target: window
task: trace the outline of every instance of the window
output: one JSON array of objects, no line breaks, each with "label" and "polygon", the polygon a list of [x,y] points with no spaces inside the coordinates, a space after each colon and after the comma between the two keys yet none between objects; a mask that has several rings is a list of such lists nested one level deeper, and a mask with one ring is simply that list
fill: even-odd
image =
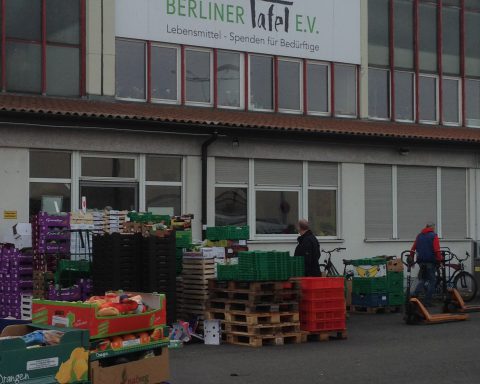
[{"label": "window", "polygon": [[368,0],[368,39],[369,47],[368,56],[370,64],[387,66],[389,63],[389,0]]},{"label": "window", "polygon": [[243,60],[244,56],[238,53],[223,51],[218,51],[217,56],[217,93],[218,97],[217,104],[219,107],[232,108],[242,108],[243,106],[243,69]]},{"label": "window", "polygon": [[466,103],[466,125],[473,127],[480,127],[480,81],[471,79],[466,79],[465,85],[466,89],[465,88],[466,97],[465,95]]},{"label": "window", "polygon": [[135,178],[135,159],[125,158],[97,157],[83,156],[81,160],[81,175],[86,177],[101,178]]},{"label": "window", "polygon": [[480,9],[475,12],[466,10],[465,15],[465,72],[467,76],[480,76]]},{"label": "window", "polygon": [[369,110],[369,118],[388,119],[390,114],[389,87],[389,71],[380,69],[369,68],[368,79],[368,86],[369,96],[368,100]]},{"label": "window", "polygon": [[393,204],[392,167],[387,165],[365,165],[365,235],[367,239],[388,239],[393,237]]},{"label": "window", "polygon": [[180,98],[179,91],[180,86],[179,83],[180,78],[179,73],[179,57],[180,53],[178,47],[168,46],[160,46],[152,45],[151,50],[151,93],[152,99],[168,102],[178,103]]},{"label": "window", "polygon": [[295,226],[299,218],[299,202],[303,176],[302,163],[295,161],[256,160],[254,166],[256,218],[256,235],[277,234],[292,234],[296,233]]},{"label": "window", "polygon": [[[396,0],[394,3],[394,64],[396,68],[401,68],[413,70],[414,66],[414,45],[413,6],[414,2],[411,0]],[[386,38],[388,35],[387,31],[385,31]]]},{"label": "window", "polygon": [[278,106],[280,110],[287,111],[295,111],[300,112],[302,108],[302,92],[301,88],[302,80],[302,69],[301,62],[296,60],[290,60],[280,59],[278,62]]},{"label": "window", "polygon": [[357,115],[357,84],[356,67],[352,65],[341,65],[337,64],[334,66],[335,78],[335,114],[338,116],[344,116],[353,117]]},{"label": "window", "polygon": [[[41,0],[5,0],[6,57],[4,70],[6,74],[6,90],[16,92],[41,93],[58,96],[78,96],[84,91],[80,89],[81,71],[81,56],[85,54],[81,49],[80,31],[84,26],[80,24],[81,0],[45,0],[45,9]],[[45,51],[41,50],[43,45],[47,46]],[[45,27],[46,33],[42,32]],[[43,61],[46,65],[42,66]]]},{"label": "window", "polygon": [[30,215],[35,214],[42,210],[50,213],[67,212],[71,211],[71,154],[66,152],[42,151],[30,151],[29,169],[30,169],[29,203],[30,207]]},{"label": "window", "polygon": [[394,75],[395,77],[395,120],[400,121],[414,121],[414,74],[409,72],[395,71]]},{"label": "window", "polygon": [[116,95],[118,98],[131,99],[146,100],[146,63],[145,42],[116,39]]},{"label": "window", "polygon": [[186,85],[185,94],[186,103],[197,104],[212,105],[212,67],[211,52],[206,50],[187,49],[185,52],[185,67],[186,77],[185,81]]},{"label": "window", "polygon": [[147,211],[158,214],[179,215],[182,213],[182,158],[178,157],[170,157],[146,156],[146,167],[145,172],[146,178],[145,185],[146,203],[145,201]]},{"label": "window", "polygon": [[437,71],[437,8],[435,4],[425,3],[420,3],[418,7],[419,29],[419,60],[420,70],[424,71],[435,72]]},{"label": "window", "polygon": [[259,110],[273,111],[273,58],[269,56],[251,55],[249,56],[250,62],[249,70],[250,76],[249,82],[250,96],[250,109]]},{"label": "window", "polygon": [[420,121],[425,122],[429,122],[434,123],[438,121],[437,107],[438,101],[437,78],[432,76],[421,75],[419,78],[419,117]]},{"label": "window", "polygon": [[443,95],[442,99],[443,111],[443,121],[445,124],[458,125],[460,124],[460,81],[457,79],[443,78],[443,85],[442,89]]},{"label": "window", "polygon": [[442,227],[441,233],[443,238],[465,238],[467,233],[467,215],[466,210],[467,182],[465,169],[447,168],[441,168],[441,187]]},{"label": "window", "polygon": [[216,182],[215,195],[215,226],[234,225],[248,225],[248,220],[247,216],[248,208],[248,191],[249,169],[249,161],[245,159],[223,158],[215,158],[215,178]]},{"label": "window", "polygon": [[313,62],[307,62],[307,100],[308,112],[312,114],[329,114],[330,112],[329,94],[330,90],[329,77],[329,66],[325,64]]},{"label": "window", "polygon": [[338,183],[338,164],[334,163],[328,163],[308,162],[308,217],[312,230],[318,236],[337,236],[338,223],[337,222],[337,205]]},{"label": "window", "polygon": [[442,9],[442,36],[443,42],[442,47],[443,51],[442,58],[442,65],[443,73],[459,75],[460,71],[460,9],[456,7],[452,7],[444,6]]}]

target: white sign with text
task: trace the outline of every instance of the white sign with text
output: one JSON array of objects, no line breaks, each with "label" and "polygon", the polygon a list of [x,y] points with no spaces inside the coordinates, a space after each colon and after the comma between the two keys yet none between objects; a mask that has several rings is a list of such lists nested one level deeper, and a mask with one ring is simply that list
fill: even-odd
[{"label": "white sign with text", "polygon": [[134,0],[116,0],[116,36],[121,37],[206,47],[212,47],[233,50],[356,64],[360,64],[360,0]]}]

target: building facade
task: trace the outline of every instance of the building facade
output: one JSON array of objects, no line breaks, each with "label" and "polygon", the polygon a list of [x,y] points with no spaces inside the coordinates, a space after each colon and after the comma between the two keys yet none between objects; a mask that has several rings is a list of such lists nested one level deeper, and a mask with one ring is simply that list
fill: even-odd
[{"label": "building facade", "polygon": [[11,226],[39,210],[78,210],[85,196],[88,208],[131,209],[175,214],[194,213],[194,239],[201,239],[203,225],[251,225],[251,248],[293,250],[296,240],[295,224],[299,218],[308,218],[324,249],[345,245],[344,259],[397,254],[408,248],[426,221],[435,221],[442,243],[461,255],[475,250],[475,241],[479,239],[480,137],[480,0],[357,0],[299,1],[101,0],[2,0],[0,155],[0,233],[8,233]]}]

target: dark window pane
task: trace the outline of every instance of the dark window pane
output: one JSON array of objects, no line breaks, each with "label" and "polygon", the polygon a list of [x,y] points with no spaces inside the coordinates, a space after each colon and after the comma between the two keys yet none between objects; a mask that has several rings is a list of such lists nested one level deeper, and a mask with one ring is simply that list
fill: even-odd
[{"label": "dark window pane", "polygon": [[82,171],[81,172],[82,176],[95,177],[114,177],[135,178],[135,162],[133,159],[113,158],[89,157],[82,157],[81,163],[82,167]]},{"label": "dark window pane", "polygon": [[413,73],[403,72],[395,72],[394,77],[395,75],[395,119],[403,121],[414,121],[414,107],[413,103],[414,97],[414,77]]},{"label": "dark window pane", "polygon": [[419,16],[419,52],[420,70],[436,72],[437,68],[437,14],[436,16],[437,9],[435,5],[430,4],[420,3],[418,12]]},{"label": "dark window pane", "polygon": [[173,157],[152,157],[148,156],[146,160],[146,180],[149,181],[179,182],[181,181],[182,169],[182,159]]},{"label": "dark window pane", "polygon": [[300,102],[300,62],[287,61],[283,60],[278,60],[278,101],[280,109],[295,110],[299,111],[301,109]]},{"label": "dark window pane", "polygon": [[106,207],[110,207],[115,210],[137,210],[137,189],[136,185],[125,185],[119,184],[115,185],[97,184],[80,185],[80,197],[86,197],[87,207],[89,209],[95,209],[102,210]]},{"label": "dark window pane", "polygon": [[215,226],[240,225],[247,225],[247,188],[239,188],[217,187],[215,190]]},{"label": "dark window pane", "polygon": [[186,53],[186,100],[190,102],[211,103],[211,67],[210,52],[187,50]]},{"label": "dark window pane", "polygon": [[337,224],[336,191],[332,190],[309,190],[309,200],[308,204],[309,214],[309,222],[314,233],[318,236],[336,236],[337,232]]},{"label": "dark window pane", "polygon": [[453,74],[460,74],[460,10],[457,8],[444,7],[442,11],[442,27],[443,45],[442,68],[444,73]]},{"label": "dark window pane", "polygon": [[75,44],[80,44],[80,4],[79,0],[46,0],[46,13],[47,41],[52,42]]},{"label": "dark window pane", "polygon": [[160,47],[152,46],[151,52],[152,86],[152,97],[158,99],[171,100],[176,101],[178,98],[178,92],[177,88],[178,80],[178,65],[177,61],[178,53],[178,48]]},{"label": "dark window pane", "polygon": [[146,206],[147,210],[156,214],[166,214],[181,215],[181,187],[161,186],[146,186]]},{"label": "dark window pane", "polygon": [[41,91],[41,46],[36,44],[30,44],[12,43],[8,42],[6,48],[6,67],[7,89],[9,91],[40,93]]},{"label": "dark window pane", "polygon": [[465,57],[465,69],[467,76],[480,76],[480,13],[476,12],[465,12]]},{"label": "dark window pane", "polygon": [[[414,42],[413,11],[413,0],[398,0],[394,2],[394,39],[395,49],[394,53],[395,67],[409,69],[413,69],[414,61]],[[389,34],[385,33],[386,37]]]},{"label": "dark window pane", "polygon": [[389,71],[369,68],[368,80],[369,86],[368,90],[369,96],[368,100],[369,110],[369,117],[386,119],[390,116],[389,109],[390,109],[389,102]]},{"label": "dark window pane", "polygon": [[356,83],[356,67],[349,65],[337,65],[334,66],[335,74],[335,115],[341,115],[356,116],[357,101],[356,96],[357,96]]},{"label": "dark window pane", "polygon": [[51,209],[55,207],[54,201],[57,202],[58,208],[60,212],[71,212],[71,188],[70,184],[52,183],[42,183],[30,182],[30,196],[29,200],[30,210],[30,215],[36,214],[43,209],[47,209],[51,213],[55,213],[57,209],[53,210]]},{"label": "dark window pane", "polygon": [[122,98],[145,99],[145,81],[146,77],[145,60],[145,45],[143,42],[139,42],[120,40],[116,40],[116,95]]},{"label": "dark window pane", "polygon": [[272,57],[264,56],[258,56],[252,55],[250,58],[250,101],[252,109],[256,109],[273,110],[273,61]]},{"label": "dark window pane", "polygon": [[368,58],[370,64],[381,65],[389,65],[389,0],[368,0],[368,30],[369,54]]},{"label": "dark window pane", "polygon": [[30,178],[62,178],[67,179],[71,177],[71,154],[64,152],[36,151],[30,151]]},{"label": "dark window pane", "polygon": [[218,103],[219,106],[230,107],[240,107],[241,103],[241,80],[242,78],[240,70],[241,57],[239,53],[220,51],[219,50],[217,58]]},{"label": "dark window pane", "polygon": [[442,99],[443,111],[443,119],[445,123],[453,123],[458,124],[459,122],[459,81],[452,79],[443,79],[443,95]]},{"label": "dark window pane", "polygon": [[480,127],[480,81],[473,80],[467,79],[465,83],[466,101],[466,124],[469,126]]},{"label": "dark window pane", "polygon": [[53,46],[47,46],[47,95],[66,96],[78,96],[80,93],[79,85],[80,77],[80,56],[79,48],[72,48]]},{"label": "dark window pane", "polygon": [[41,0],[6,0],[6,33],[7,37],[40,41],[41,39]]},{"label": "dark window pane", "polygon": [[419,81],[419,119],[423,121],[437,121],[437,85],[436,78],[432,77],[420,76]]},{"label": "dark window pane", "polygon": [[307,97],[308,111],[312,112],[329,113],[329,101],[328,86],[329,82],[328,77],[328,66],[324,65],[309,63],[307,66]]},{"label": "dark window pane", "polygon": [[299,218],[298,201],[298,192],[272,191],[256,191],[256,234],[296,234],[295,227]]}]

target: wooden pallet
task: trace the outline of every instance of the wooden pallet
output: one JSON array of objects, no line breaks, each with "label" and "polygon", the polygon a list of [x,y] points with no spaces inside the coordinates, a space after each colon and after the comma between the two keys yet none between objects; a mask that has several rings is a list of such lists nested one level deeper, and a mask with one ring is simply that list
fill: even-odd
[{"label": "wooden pallet", "polygon": [[280,291],[286,289],[298,289],[298,282],[264,281],[257,281],[253,282],[245,281],[225,281],[211,280],[209,284],[209,290],[224,290],[240,292],[261,292],[263,293]]},{"label": "wooden pallet", "polygon": [[225,311],[221,310],[216,310],[208,308],[207,308],[205,312],[205,319],[210,320],[218,320],[225,321],[226,315]]},{"label": "wooden pallet", "polygon": [[262,336],[252,335],[248,335],[232,333],[227,333],[227,343],[237,345],[249,346],[254,347],[259,347],[271,345],[297,344],[302,342],[302,334],[300,332],[296,333],[279,335],[270,335]]},{"label": "wooden pallet", "polygon": [[[230,323],[241,323],[250,325],[265,324],[294,323],[299,321],[299,316],[298,312],[286,313],[257,313],[235,312],[225,312],[225,320]],[[207,309],[207,311],[211,312],[211,309]]]},{"label": "wooden pallet", "polygon": [[240,302],[257,303],[273,303],[293,301],[299,301],[300,297],[300,291],[296,290],[282,290],[275,292],[248,291],[244,292],[240,291],[234,291],[218,289],[209,290],[211,299],[222,299]]},{"label": "wooden pallet", "polygon": [[210,299],[208,303],[208,307],[216,309],[222,309],[226,311],[239,311],[247,313],[256,313],[279,312],[298,312],[298,302],[282,303],[257,303],[251,302],[235,301],[227,299]]},{"label": "wooden pallet", "polygon": [[303,342],[312,341],[321,341],[338,340],[342,340],[347,339],[347,330],[335,330],[333,331],[322,331],[314,332],[306,331],[302,331],[302,338]]},{"label": "wooden pallet", "polygon": [[402,312],[402,310],[403,306],[400,305],[396,306],[374,307],[368,307],[356,306],[352,305],[351,307],[350,305],[350,312],[357,313],[377,314],[378,313],[397,313]]},{"label": "wooden pallet", "polygon": [[280,334],[287,334],[296,333],[300,332],[300,323],[288,323],[256,325],[251,325],[240,323],[230,323],[224,322],[224,328],[225,332],[251,336],[259,335],[266,336],[272,336]]}]

